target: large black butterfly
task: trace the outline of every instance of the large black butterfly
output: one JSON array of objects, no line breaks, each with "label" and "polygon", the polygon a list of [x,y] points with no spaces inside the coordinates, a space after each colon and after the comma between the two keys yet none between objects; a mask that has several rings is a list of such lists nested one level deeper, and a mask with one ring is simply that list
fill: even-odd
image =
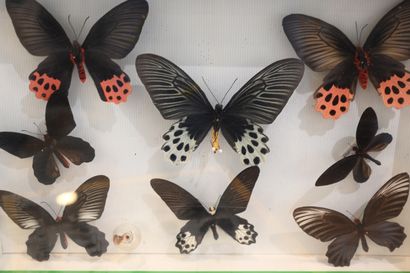
[{"label": "large black butterfly", "polygon": [[285,59],[272,64],[262,70],[251,79],[236,93],[225,107],[219,103],[213,108],[202,90],[186,73],[174,64],[162,57],[150,54],[144,54],[137,57],[136,64],[138,74],[146,88],[152,100],[164,119],[178,120],[163,137],[166,142],[161,148],[169,159],[175,163],[185,162],[190,152],[194,151],[212,128],[211,141],[213,152],[219,151],[219,134],[220,130],[231,147],[241,155],[242,162],[247,165],[258,165],[269,151],[267,145],[268,137],[263,134],[263,128],[257,124],[269,124],[273,122],[282,110],[298,85],[303,75],[304,68],[302,62],[296,59]]},{"label": "large black butterfly", "polygon": [[390,144],[393,138],[390,134],[386,133],[376,134],[378,130],[378,121],[377,116],[373,109],[369,107],[364,112],[362,115],[356,130],[356,138],[357,146],[353,147],[354,154],[345,157],[334,164],[325,171],[318,179],[315,186],[320,186],[329,185],[340,181],[347,177],[347,175],[353,170],[353,176],[356,182],[361,183],[366,182],[369,178],[371,174],[371,169],[365,160],[367,159],[378,165],[381,165],[380,161],[373,158],[368,154],[370,152],[381,151],[385,149],[388,144]]},{"label": "large black butterfly", "polygon": [[210,227],[216,241],[219,237],[217,231],[216,226],[218,226],[239,243],[249,245],[256,242],[257,233],[254,229],[254,226],[244,219],[236,215],[246,210],[249,201],[256,182],[259,175],[259,169],[256,165],[246,169],[236,176],[227,188],[221,197],[218,205],[207,209],[194,197],[182,188],[171,182],[160,179],[155,179],[151,180],[151,185],[156,192],[173,212],[179,220],[190,220],[181,229],[177,236],[177,242],[175,246],[179,248],[181,254],[187,254],[195,250],[202,240]]},{"label": "large black butterfly", "polygon": [[105,234],[96,227],[86,223],[99,219],[103,213],[109,188],[109,178],[100,175],[89,179],[85,182],[75,191],[74,196],[76,201],[71,204],[66,206],[62,216],[55,219],[44,209],[37,204],[25,198],[13,193],[6,191],[0,191],[0,205],[13,222],[23,229],[35,229],[30,235],[26,243],[27,247],[27,253],[34,259],[40,261],[49,260],[49,255],[57,242],[57,235],[59,235],[62,247],[66,249],[68,245],[67,236],[80,246],[84,247],[90,256],[100,256],[106,252],[109,243],[105,238]]},{"label": "large black butterfly", "polygon": [[83,83],[86,79],[85,63],[98,91],[102,101],[119,103],[126,101],[131,89],[130,79],[112,59],[122,59],[133,49],[139,38],[143,25],[148,13],[148,3],[144,0],[128,0],[114,8],[101,18],[91,29],[82,46],[76,39],[72,44],[62,27],[44,7],[34,0],[6,0],[7,9],[19,38],[24,47],[32,54],[36,56],[48,56],[29,77],[30,81],[30,90],[36,93],[37,98],[48,100],[51,94],[57,91],[68,91],[71,82],[71,78],[74,65],[77,67],[80,79]]},{"label": "large black butterfly", "polygon": [[349,105],[354,98],[358,81],[363,89],[367,88],[369,79],[382,97],[384,104],[388,107],[394,107],[399,109],[410,104],[410,74],[400,62],[410,58],[410,0],[405,0],[391,10],[379,21],[362,47],[359,36],[357,47],[337,28],[321,20],[301,14],[293,14],[284,18],[283,25],[286,34],[297,54],[312,70],[319,72],[330,71],[324,79],[323,85],[317,90],[314,96],[317,100],[316,105],[316,110],[322,113],[324,118],[336,119],[348,111]]},{"label": "large black butterfly", "polygon": [[352,221],[344,215],[336,211],[319,207],[301,207],[296,209],[293,214],[295,220],[305,233],[323,242],[333,241],[328,247],[327,255],[329,263],[338,266],[348,266],[356,251],[361,240],[363,250],[367,252],[369,248],[366,240],[366,236],[378,245],[386,247],[391,251],[401,246],[406,236],[404,229],[401,225],[387,221],[392,218],[397,217],[401,212],[408,198],[410,182],[409,175],[405,172],[392,178],[376,192],[365,208],[362,221],[355,219]]},{"label": "large black butterfly", "polygon": [[47,184],[53,184],[60,175],[59,169],[56,163],[54,156],[59,160],[64,167],[69,168],[69,160],[77,166],[85,162],[91,162],[94,158],[95,152],[89,143],[79,138],[68,135],[76,126],[67,96],[63,93],[54,93],[47,103],[45,119],[46,119],[47,133],[44,137],[44,141],[26,134],[11,132],[0,132],[0,148],[20,158],[26,158],[34,156],[33,161],[33,166],[34,174],[40,183]]}]

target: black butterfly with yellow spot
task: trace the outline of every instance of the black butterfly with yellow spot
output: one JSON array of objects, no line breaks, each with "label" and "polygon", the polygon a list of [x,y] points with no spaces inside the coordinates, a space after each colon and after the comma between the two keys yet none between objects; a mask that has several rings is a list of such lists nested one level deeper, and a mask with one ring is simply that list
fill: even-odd
[{"label": "black butterfly with yellow spot", "polygon": [[271,124],[281,112],[301,80],[304,71],[304,67],[301,61],[296,59],[285,59],[274,63],[265,68],[249,80],[231,99],[225,107],[219,103],[213,107],[200,87],[180,68],[165,58],[151,54],[144,54],[137,57],[136,64],[138,74],[146,88],[154,104],[160,112],[164,119],[177,120],[163,137],[166,142],[162,147],[168,159],[177,164],[182,162],[186,162],[189,154],[197,148],[211,130],[211,144],[214,152],[220,150],[219,141],[220,130],[229,144],[241,157],[242,162],[247,165],[258,165],[269,151],[267,144],[268,138],[259,124]]}]

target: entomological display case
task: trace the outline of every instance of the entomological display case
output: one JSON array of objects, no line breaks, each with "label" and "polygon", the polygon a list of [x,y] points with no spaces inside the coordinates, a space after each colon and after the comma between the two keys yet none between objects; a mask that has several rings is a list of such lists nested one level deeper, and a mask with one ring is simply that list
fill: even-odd
[{"label": "entomological display case", "polygon": [[0,117],[0,270],[93,271],[378,271],[410,271],[410,244],[406,235],[410,226],[410,207],[407,203],[410,185],[410,62],[410,0],[350,0],[260,0],[256,1],[234,0],[3,0],[0,4],[0,27],[3,38],[0,48],[0,91],[3,95]]}]

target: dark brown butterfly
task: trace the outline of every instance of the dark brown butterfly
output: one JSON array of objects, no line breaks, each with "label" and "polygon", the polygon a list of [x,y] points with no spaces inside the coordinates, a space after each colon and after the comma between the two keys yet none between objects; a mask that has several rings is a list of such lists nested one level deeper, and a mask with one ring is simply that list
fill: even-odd
[{"label": "dark brown butterfly", "polygon": [[381,165],[381,162],[371,157],[368,153],[371,152],[381,151],[385,149],[388,144],[390,144],[393,138],[390,134],[386,133],[376,134],[378,130],[378,121],[377,116],[373,109],[369,107],[363,112],[356,131],[356,138],[357,146],[353,147],[354,154],[345,157],[334,164],[330,167],[320,176],[316,182],[316,186],[322,186],[336,183],[346,178],[349,173],[353,171],[353,176],[356,182],[361,183],[366,182],[369,178],[372,171],[366,160],[369,160],[378,165]]},{"label": "dark brown butterfly", "polygon": [[405,0],[388,12],[377,24],[363,45],[354,46],[352,42],[337,28],[319,19],[299,14],[293,14],[284,18],[283,23],[284,31],[299,57],[313,70],[319,72],[330,71],[324,79],[322,86],[315,93],[317,111],[321,112],[324,118],[336,119],[348,111],[349,105],[354,98],[358,81],[363,89],[367,88],[369,79],[382,97],[384,104],[388,107],[394,107],[399,109],[410,104],[410,74],[401,62],[410,58],[410,0]]},{"label": "dark brown butterfly", "polygon": [[41,261],[48,260],[50,253],[54,247],[59,236],[62,247],[66,249],[68,245],[67,236],[72,239],[75,243],[85,248],[87,252],[90,256],[100,256],[107,251],[108,242],[105,238],[105,234],[96,227],[88,224],[88,222],[99,219],[103,213],[110,184],[108,178],[100,175],[90,178],[79,187],[75,192],[74,196],[75,202],[65,207],[62,216],[55,219],[43,208],[35,203],[19,195],[6,191],[0,191],[0,205],[13,222],[23,229],[36,229],[30,234],[26,243],[27,247],[27,253],[34,259]]},{"label": "dark brown butterfly", "polygon": [[319,207],[301,207],[296,209],[293,214],[294,219],[304,232],[313,237],[323,242],[327,242],[332,241],[328,247],[326,255],[328,258],[328,262],[336,266],[349,266],[361,240],[363,250],[367,252],[369,248],[366,240],[366,236],[378,245],[386,247],[391,251],[401,246],[406,237],[403,227],[399,224],[388,221],[392,218],[397,217],[401,212],[408,198],[410,182],[408,173],[402,173],[392,178],[375,193],[365,208],[362,220],[356,219],[353,221],[344,215],[336,211]]},{"label": "dark brown butterfly", "polygon": [[56,157],[64,167],[68,168],[70,165],[69,160],[77,166],[85,162],[90,162],[94,159],[95,153],[94,148],[87,142],[78,137],[68,136],[76,126],[67,96],[63,93],[54,93],[51,97],[47,104],[45,118],[46,119],[47,133],[44,137],[44,140],[25,134],[13,132],[0,132],[0,148],[20,158],[24,158],[33,157],[33,166],[34,174],[40,183],[47,184],[53,184],[60,175],[59,169],[55,160]]},{"label": "dark brown butterfly", "polygon": [[173,183],[162,179],[155,179],[151,180],[151,185],[157,193],[172,211],[179,220],[189,220],[181,229],[177,237],[177,242],[175,246],[179,248],[181,254],[187,254],[195,250],[202,240],[207,231],[211,228],[215,240],[219,238],[216,227],[217,225],[235,240],[241,244],[249,245],[256,242],[257,233],[254,229],[254,226],[244,219],[236,215],[246,210],[255,184],[259,175],[259,169],[256,165],[246,169],[236,176],[227,188],[221,197],[218,205],[207,209],[194,197],[184,189]]}]

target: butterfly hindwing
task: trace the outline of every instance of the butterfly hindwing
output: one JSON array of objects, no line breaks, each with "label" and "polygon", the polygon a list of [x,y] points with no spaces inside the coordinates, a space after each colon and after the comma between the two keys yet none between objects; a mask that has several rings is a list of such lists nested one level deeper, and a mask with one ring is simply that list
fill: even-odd
[{"label": "butterfly hindwing", "polygon": [[57,140],[68,135],[76,126],[72,112],[69,103],[68,98],[65,94],[57,93],[52,95],[46,106],[46,112],[45,116],[47,129],[47,134],[53,138]]},{"label": "butterfly hindwing", "polygon": [[51,229],[46,227],[39,227],[34,230],[29,236],[26,242],[27,250],[27,254],[37,261],[44,261],[49,260],[50,254],[54,247],[57,241],[58,236],[55,229]]},{"label": "butterfly hindwing", "polygon": [[33,158],[33,162],[32,166],[34,171],[34,174],[40,183],[47,185],[53,184],[60,175],[60,172],[54,157],[54,152],[50,148],[46,147],[41,151],[35,154]]},{"label": "butterfly hindwing", "polygon": [[76,165],[80,165],[83,163],[91,162],[95,156],[95,151],[93,147],[89,143],[85,141],[80,138],[70,136],[66,136],[59,140],[56,146],[57,151],[62,154],[71,162]]},{"label": "butterfly hindwing", "polygon": [[[248,245],[256,243],[256,238],[258,234],[255,230],[253,225],[248,222],[247,220],[240,217],[236,215],[234,215],[229,212],[225,217],[221,216],[217,221],[217,225],[235,240],[241,244]],[[224,215],[224,213],[221,214]]]},{"label": "butterfly hindwing", "polygon": [[88,254],[88,255],[93,257],[96,256],[100,257],[102,254],[106,253],[109,242],[105,239],[105,234],[96,227],[83,222],[72,225],[66,226],[64,230],[67,235],[78,245],[84,248]]},{"label": "butterfly hindwing", "polygon": [[188,254],[196,249],[201,243],[204,236],[209,229],[212,223],[212,219],[210,215],[199,215],[186,223],[181,229],[179,233],[178,233],[176,237],[177,241],[175,245],[179,250],[181,254]]}]

